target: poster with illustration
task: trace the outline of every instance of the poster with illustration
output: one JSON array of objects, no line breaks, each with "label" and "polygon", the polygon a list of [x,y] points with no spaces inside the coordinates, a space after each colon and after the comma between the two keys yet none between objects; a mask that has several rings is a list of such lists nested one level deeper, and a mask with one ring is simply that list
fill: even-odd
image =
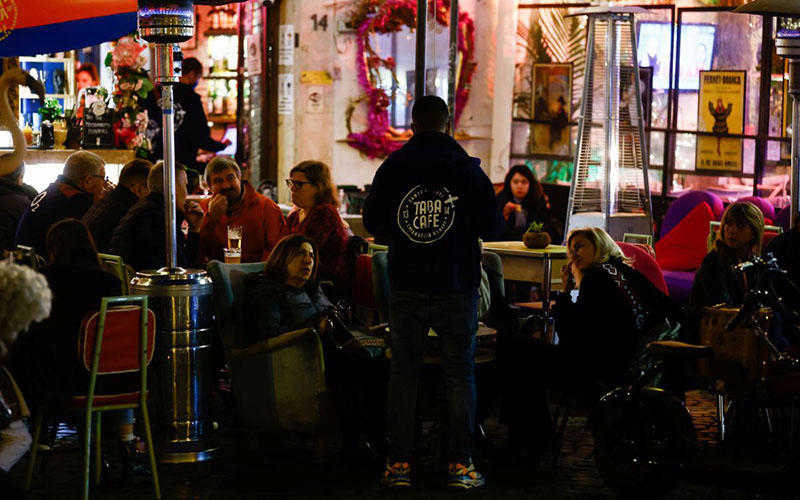
[{"label": "poster with illustration", "polygon": [[726,134],[742,134],[744,130],[744,113],[746,82],[746,71],[701,71],[698,99],[698,131],[715,133],[719,136],[698,136],[696,151],[696,170],[730,171],[741,172],[743,167],[743,139],[722,137]]},{"label": "poster with illustration", "polygon": [[[785,59],[783,86],[782,135],[780,136],[791,139],[792,134],[792,103],[793,99],[789,94],[788,90],[789,76],[789,58]],[[781,160],[791,160],[791,142],[783,142],[781,145]]]},{"label": "poster with illustration", "polygon": [[532,116],[534,121],[531,136],[531,153],[551,156],[570,157],[571,129],[570,125],[572,90],[572,64],[566,63],[534,63],[532,71],[533,93]]}]

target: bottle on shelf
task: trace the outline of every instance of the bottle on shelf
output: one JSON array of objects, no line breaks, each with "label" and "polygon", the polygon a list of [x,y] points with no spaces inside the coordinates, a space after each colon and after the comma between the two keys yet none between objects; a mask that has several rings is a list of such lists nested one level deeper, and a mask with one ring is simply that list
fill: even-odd
[{"label": "bottle on shelf", "polygon": [[227,92],[224,80],[220,80],[216,82],[218,84],[214,101],[214,114],[219,115],[225,115],[225,99]]},{"label": "bottle on shelf", "polygon": [[216,86],[213,80],[208,83],[207,107],[208,114],[214,114],[214,104],[216,97]]},{"label": "bottle on shelf", "polygon": [[219,29],[220,27],[220,17],[219,10],[217,9],[213,9],[209,12],[210,24],[211,29]]},{"label": "bottle on shelf", "polygon": [[235,115],[237,107],[237,94],[238,96],[237,81],[235,80],[228,80],[227,105],[227,115]]}]

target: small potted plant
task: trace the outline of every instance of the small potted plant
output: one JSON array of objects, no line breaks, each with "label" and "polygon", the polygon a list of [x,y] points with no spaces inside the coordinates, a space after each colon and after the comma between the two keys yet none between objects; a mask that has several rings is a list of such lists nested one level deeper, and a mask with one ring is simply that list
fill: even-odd
[{"label": "small potted plant", "polygon": [[543,223],[534,221],[523,235],[523,242],[526,247],[538,249],[547,247],[550,243],[551,239],[548,233],[542,230],[544,225]]},{"label": "small potted plant", "polygon": [[41,143],[40,147],[43,149],[52,149],[54,145],[54,138],[53,123],[62,116],[62,109],[57,99],[47,98],[42,106],[40,106],[38,111],[40,115],[42,123],[41,128]]}]

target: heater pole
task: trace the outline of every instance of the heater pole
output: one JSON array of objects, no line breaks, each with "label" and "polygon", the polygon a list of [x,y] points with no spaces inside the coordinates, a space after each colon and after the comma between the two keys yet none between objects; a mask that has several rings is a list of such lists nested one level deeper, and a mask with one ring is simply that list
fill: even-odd
[{"label": "heater pole", "polygon": [[426,94],[425,82],[426,48],[427,12],[427,0],[417,0],[416,46],[415,69],[415,84],[414,97],[415,101]]}]

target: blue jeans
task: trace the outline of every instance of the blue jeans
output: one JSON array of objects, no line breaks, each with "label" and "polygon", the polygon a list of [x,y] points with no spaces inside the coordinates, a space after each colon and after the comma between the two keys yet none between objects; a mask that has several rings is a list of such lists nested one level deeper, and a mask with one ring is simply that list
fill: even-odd
[{"label": "blue jeans", "polygon": [[447,399],[447,425],[449,441],[448,460],[465,462],[471,458],[476,404],[476,393],[474,373],[475,335],[477,328],[477,299],[461,294],[433,294],[393,291],[390,296],[389,320],[392,344],[391,374],[388,389],[387,416],[387,428],[389,440],[389,459],[395,461],[408,461],[412,458],[415,435],[415,414],[418,384],[423,364],[423,358],[429,327],[435,331],[440,339]]}]

